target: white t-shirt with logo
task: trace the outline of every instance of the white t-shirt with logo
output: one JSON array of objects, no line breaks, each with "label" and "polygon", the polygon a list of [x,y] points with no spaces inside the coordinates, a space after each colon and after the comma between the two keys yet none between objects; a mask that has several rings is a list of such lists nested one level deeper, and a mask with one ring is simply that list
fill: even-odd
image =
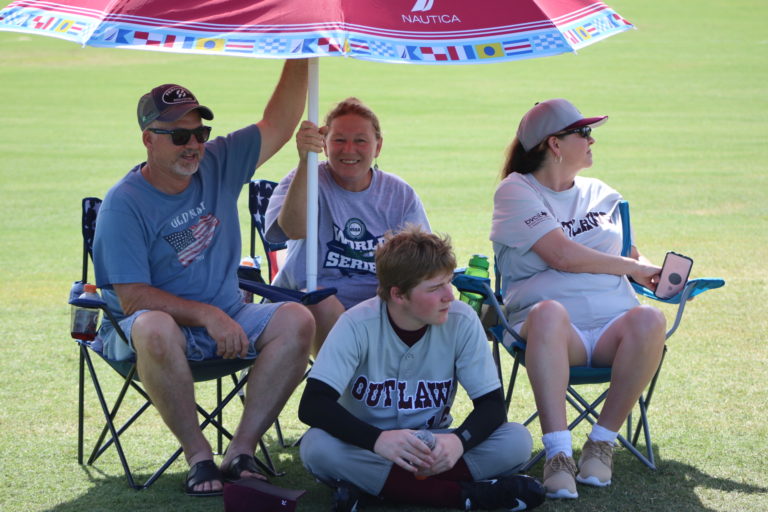
[{"label": "white t-shirt with logo", "polygon": [[[408,223],[422,226],[427,232],[431,229],[421,201],[415,192],[403,179],[374,168],[371,184],[367,189],[359,192],[352,192],[342,188],[333,180],[327,161],[318,165],[319,208],[318,287],[334,287],[338,289],[337,297],[346,309],[374,296],[377,288],[374,259],[375,249],[388,231],[398,231]],[[306,285],[306,251],[305,240],[289,240],[277,223],[277,219],[296,169],[280,181],[270,200],[266,214],[266,238],[273,242],[287,242],[288,248],[285,263],[274,280],[275,285],[293,289],[304,289]]]},{"label": "white t-shirt with logo", "polygon": [[613,318],[639,304],[627,277],[607,274],[573,273],[557,270],[548,266],[531,248],[543,235],[555,229],[562,229],[568,238],[587,247],[609,254],[620,255],[622,243],[621,219],[617,206],[622,199],[619,193],[601,181],[593,178],[577,176],[573,186],[566,191],[556,192],[540,184],[533,176],[512,173],[501,182],[495,193],[491,238],[501,276],[504,301],[512,325],[524,321],[531,307],[542,300],[556,300],[566,308],[573,324],[582,329],[600,328]]}]

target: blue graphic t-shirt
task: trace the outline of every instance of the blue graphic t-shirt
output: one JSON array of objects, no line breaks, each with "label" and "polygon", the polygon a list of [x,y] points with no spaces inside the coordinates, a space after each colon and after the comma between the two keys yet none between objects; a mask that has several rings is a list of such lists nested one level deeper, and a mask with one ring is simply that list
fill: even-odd
[{"label": "blue graphic t-shirt", "polygon": [[[237,207],[237,199],[243,186],[253,175],[259,157],[261,140],[258,127],[253,125],[208,142],[198,172],[193,175],[189,186],[180,194],[171,195],[161,192],[147,182],[140,171],[143,164],[135,167],[108,192],[99,211],[94,242],[94,263],[97,286],[103,289],[103,296],[119,321],[124,315],[111,285],[127,283],[145,283],[183,298],[215,305],[231,315],[242,305],[236,273],[241,251],[240,228]],[[104,324],[109,328],[106,318]]]},{"label": "blue graphic t-shirt", "polygon": [[[397,176],[375,169],[370,186],[365,191],[353,192],[343,189],[333,180],[327,162],[321,162],[318,169],[319,204],[318,287],[336,287],[338,291],[337,297],[346,309],[375,295],[377,286],[374,258],[375,250],[387,232],[400,230],[408,223],[420,225],[429,232],[430,227],[422,204],[417,194],[405,181]],[[277,218],[294,175],[295,169],[280,181],[270,200],[266,215],[266,237],[273,242],[288,242],[288,251],[285,262],[275,280],[276,285],[294,289],[306,288],[306,257],[305,240],[289,240],[277,223]]]}]

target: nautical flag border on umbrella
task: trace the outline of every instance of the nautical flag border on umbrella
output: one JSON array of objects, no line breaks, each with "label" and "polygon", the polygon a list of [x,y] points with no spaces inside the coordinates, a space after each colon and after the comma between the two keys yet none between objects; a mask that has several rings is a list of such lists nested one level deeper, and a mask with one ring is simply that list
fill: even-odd
[{"label": "nautical flag border on umbrella", "polygon": [[[396,31],[342,22],[330,23],[267,25],[235,25],[187,22],[131,15],[112,14],[97,9],[72,6],[61,3],[33,0],[19,0],[0,10],[0,29],[48,35],[88,46],[126,48],[185,53],[213,54],[280,59],[328,56],[344,56],[381,62],[431,64],[474,64],[543,57],[574,51],[615,34],[633,28],[631,24],[602,2],[584,2],[586,6],[553,19],[472,30],[424,30]],[[401,16],[417,26],[425,26],[451,14],[435,15],[412,12]]]},{"label": "nautical flag border on umbrella", "polygon": [[[388,0],[384,2],[364,2],[360,0],[283,0],[188,2],[179,7],[171,0],[50,0],[17,0],[0,10],[0,29],[62,38],[82,45],[197,54],[285,59],[290,58],[310,58],[308,119],[318,124],[319,77],[317,57],[343,56],[372,61],[434,65],[491,63],[549,56],[571,52],[634,27],[600,0],[514,0],[488,0],[474,3],[463,0],[411,0]],[[307,216],[307,289],[316,290],[317,266],[317,154],[310,152],[308,161]]]}]

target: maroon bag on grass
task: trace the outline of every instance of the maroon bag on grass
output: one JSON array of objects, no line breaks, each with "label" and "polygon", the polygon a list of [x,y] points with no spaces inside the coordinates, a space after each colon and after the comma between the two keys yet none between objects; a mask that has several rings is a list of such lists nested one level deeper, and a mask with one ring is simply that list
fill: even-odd
[{"label": "maroon bag on grass", "polygon": [[307,492],[303,490],[295,490],[282,488],[261,480],[253,478],[245,478],[232,483],[225,484],[224,491],[224,498],[225,512],[293,512],[296,507],[297,500]]}]

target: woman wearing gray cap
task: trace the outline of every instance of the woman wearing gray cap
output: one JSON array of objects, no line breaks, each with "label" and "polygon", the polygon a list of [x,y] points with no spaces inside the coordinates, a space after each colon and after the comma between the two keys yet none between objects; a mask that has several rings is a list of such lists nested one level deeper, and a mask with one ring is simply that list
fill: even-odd
[{"label": "woman wearing gray cap", "polygon": [[[622,196],[600,180],[579,176],[580,171],[592,165],[593,128],[606,122],[607,116],[586,118],[566,99],[554,99],[536,104],[522,119],[502,171],[502,180],[495,193],[491,236],[502,280],[502,289],[511,324],[527,342],[526,365],[540,417],[545,452],[544,485],[550,498],[577,498],[576,482],[601,487],[611,484],[613,448],[618,431],[659,365],[665,338],[665,318],[658,309],[639,304],[627,277],[653,290],[659,278],[660,268],[650,263],[632,246],[631,257],[621,257],[622,235],[618,204]],[[597,422],[588,436],[577,467],[572,457],[572,440],[566,425],[565,395],[570,366],[612,367],[610,390]]]}]

